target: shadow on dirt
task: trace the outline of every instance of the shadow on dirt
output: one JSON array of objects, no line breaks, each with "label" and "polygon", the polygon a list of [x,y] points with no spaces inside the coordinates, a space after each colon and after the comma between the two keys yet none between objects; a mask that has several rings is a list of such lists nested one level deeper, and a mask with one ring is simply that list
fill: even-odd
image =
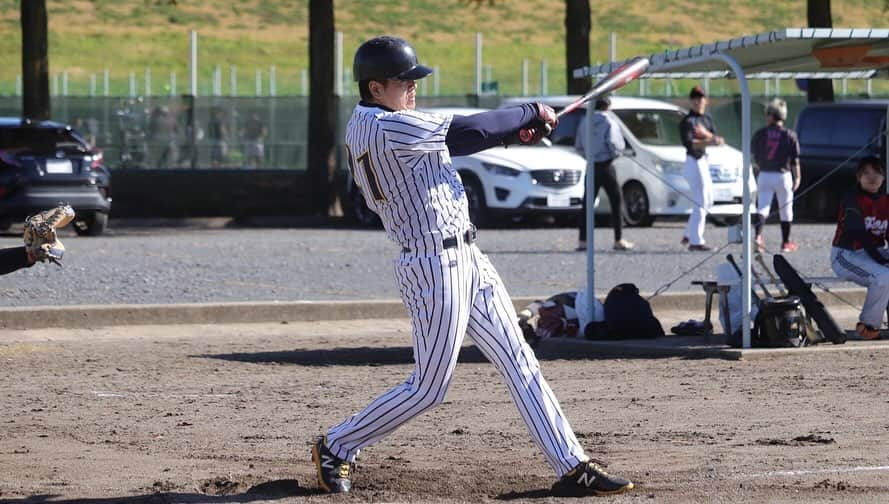
[{"label": "shadow on dirt", "polygon": [[[155,504],[182,503],[206,503],[211,504],[244,503],[273,500],[321,494],[319,489],[300,487],[298,481],[293,479],[283,479],[270,481],[252,486],[241,492],[238,483],[202,485],[201,490],[208,493],[200,493],[157,491],[141,495],[95,498],[81,498],[63,499],[59,495],[43,494],[17,499],[0,499],[0,503],[5,504]],[[163,490],[162,486],[157,490]]]},{"label": "shadow on dirt", "polygon": [[[414,363],[413,348],[406,346],[399,347],[343,347],[319,350],[302,350],[217,354],[201,354],[189,356],[195,358],[208,358],[239,362],[258,363],[293,364],[303,366],[325,366],[340,365],[365,366],[402,365]],[[535,348],[535,353],[538,360],[580,360],[584,361],[622,359],[662,359],[670,356],[626,351],[615,353],[601,352],[591,349],[581,349],[576,345],[548,345]],[[484,363],[488,361],[476,346],[466,346],[460,349],[458,362],[467,363]],[[705,355],[677,356],[686,359],[709,358]]]}]

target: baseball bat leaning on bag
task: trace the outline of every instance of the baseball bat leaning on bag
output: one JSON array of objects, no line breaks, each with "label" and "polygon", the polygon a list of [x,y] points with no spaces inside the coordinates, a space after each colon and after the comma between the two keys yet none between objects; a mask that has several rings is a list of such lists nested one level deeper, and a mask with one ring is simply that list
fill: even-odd
[{"label": "baseball bat leaning on bag", "polygon": [[[602,80],[597,83],[589,92],[567,106],[556,114],[557,119],[579,108],[591,100],[618,89],[641,76],[646,72],[650,65],[649,59],[642,57],[637,57],[614,70]],[[518,135],[521,142],[526,143],[530,141],[536,134],[535,128],[526,128],[520,130]]]}]

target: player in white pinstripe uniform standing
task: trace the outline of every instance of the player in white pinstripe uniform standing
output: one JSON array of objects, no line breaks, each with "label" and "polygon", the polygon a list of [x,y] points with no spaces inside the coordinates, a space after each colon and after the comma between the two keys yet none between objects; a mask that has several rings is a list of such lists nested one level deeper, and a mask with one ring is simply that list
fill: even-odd
[{"label": "player in white pinstripe uniform standing", "polygon": [[376,399],[368,407],[333,427],[313,445],[312,454],[321,488],[328,492],[349,492],[354,461],[360,449],[375,443],[412,418],[444,401],[464,336],[468,334],[487,359],[499,370],[533,439],[559,478],[553,487],[554,494],[616,494],[633,488],[631,481],[607,473],[587,457],[542,374],[532,350],[524,341],[511,300],[490,261],[475,245],[475,229],[469,219],[467,201],[463,185],[449,158],[453,155],[465,155],[510,141],[522,127],[534,130],[530,142],[537,142],[556,121],[553,109],[536,103],[463,117],[415,112],[416,81],[432,72],[418,63],[412,46],[397,37],[378,37],[365,42],[355,53],[354,75],[359,84],[361,101],[354,110],[345,133],[351,170],[370,208],[380,215],[388,237],[402,248],[394,266],[404,305],[411,315],[415,368],[407,380]]}]

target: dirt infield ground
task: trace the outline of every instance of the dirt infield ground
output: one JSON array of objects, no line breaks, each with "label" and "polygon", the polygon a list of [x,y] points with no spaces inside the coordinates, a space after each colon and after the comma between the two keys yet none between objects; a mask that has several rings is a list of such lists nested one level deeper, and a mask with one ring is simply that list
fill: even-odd
[{"label": "dirt infield ground", "polygon": [[[54,501],[112,503],[303,501],[318,502],[473,502],[485,501],[556,502],[546,491],[554,478],[531,442],[497,373],[472,346],[465,347],[446,403],[362,453],[352,496],[318,496],[308,456],[311,438],[407,377],[412,362],[407,321],[366,321],[208,326],[142,326],[80,330],[0,331],[0,501],[13,503]],[[800,351],[792,356],[738,361],[711,359],[601,359],[551,345],[539,353],[543,369],[580,438],[591,454],[608,462],[612,471],[631,477],[639,486],[634,493],[595,502],[889,502],[889,353],[877,351]]]}]

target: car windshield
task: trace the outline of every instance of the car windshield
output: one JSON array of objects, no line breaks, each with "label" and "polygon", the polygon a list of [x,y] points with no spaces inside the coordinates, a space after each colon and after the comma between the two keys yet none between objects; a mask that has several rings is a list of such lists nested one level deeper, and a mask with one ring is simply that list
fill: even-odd
[{"label": "car windshield", "polygon": [[14,151],[18,154],[26,154],[54,156],[60,151],[66,154],[81,154],[90,152],[83,141],[70,131],[62,129],[27,127],[12,127],[10,128],[0,128],[0,150]]},{"label": "car windshield", "polygon": [[635,109],[622,109],[613,111],[641,143],[658,146],[678,145],[682,144],[679,132],[679,124],[684,115],[679,110]]}]

